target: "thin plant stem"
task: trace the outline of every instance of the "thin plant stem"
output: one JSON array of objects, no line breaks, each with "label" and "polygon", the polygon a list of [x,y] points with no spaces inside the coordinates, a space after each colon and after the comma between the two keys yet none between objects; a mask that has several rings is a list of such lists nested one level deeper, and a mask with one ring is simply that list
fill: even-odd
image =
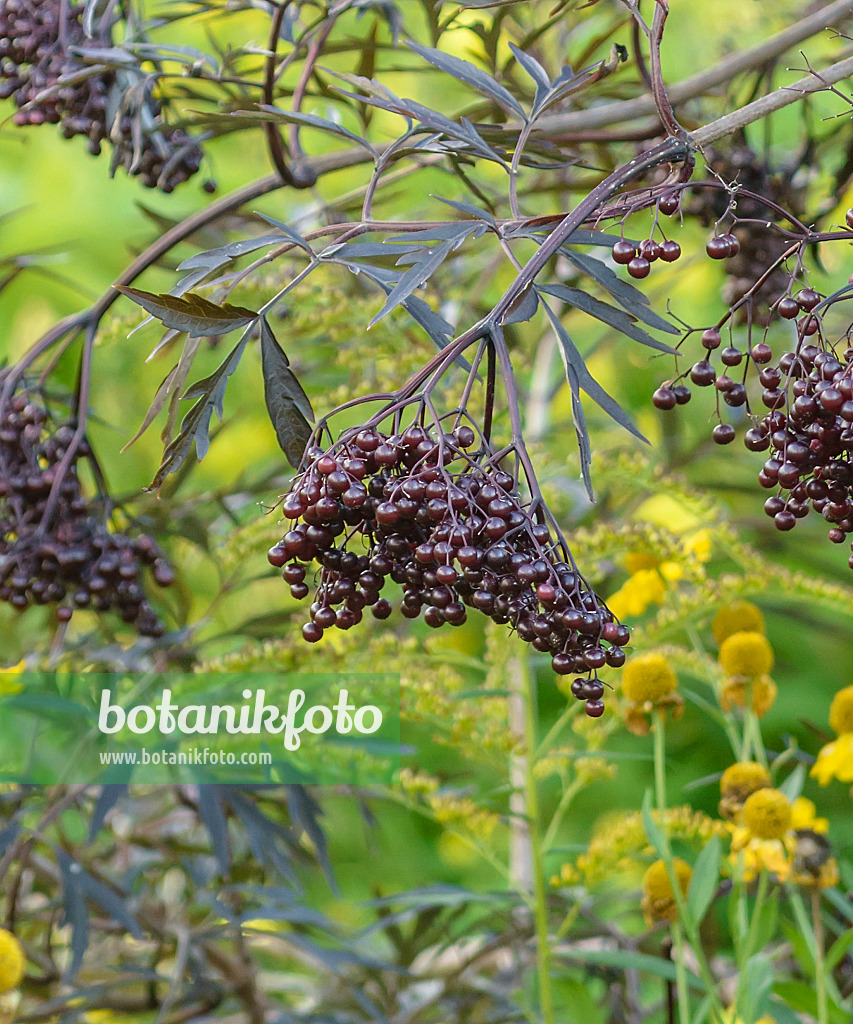
[{"label": "thin plant stem", "polygon": [[740,952],[739,961],[739,971],[736,998],[736,1005],[739,1009],[743,992],[743,985],[746,978],[746,968],[755,951],[761,912],[769,889],[769,873],[763,869],[759,876],[758,887],[746,938],[745,944]]},{"label": "thin plant stem", "polygon": [[716,1020],[720,1021],[724,1020],[724,1012],[713,976],[707,963],[699,931],[699,922],[693,920],[687,909],[686,902],[675,873],[669,837],[664,816],[666,809],[665,711],[658,709],[653,728],[654,760],[654,771],[656,804],[660,817],[660,831],[663,858],[669,879],[674,901],[678,911],[678,921],[683,927],[689,942],[695,954],[700,975],[711,1003]]},{"label": "thin plant stem", "polygon": [[815,977],[817,1004],[817,1016],[819,1024],[828,1024],[828,1000],[825,955],[825,938],[820,905],[820,891],[816,884],[812,889],[811,897],[812,924],[814,929],[815,945]]},{"label": "thin plant stem", "polygon": [[685,946],[683,928],[677,920],[671,926],[671,931],[673,946],[673,957],[676,969],[676,987],[680,1024],[690,1024],[691,1014],[685,959]]},{"label": "thin plant stem", "polygon": [[[674,896],[680,895],[679,884],[673,866],[668,834],[665,822],[665,812],[667,807],[665,769],[665,711],[658,708],[653,728],[655,792],[657,809],[660,816],[660,830],[664,841],[665,855],[664,859]],[[680,924],[677,919],[671,926],[671,932],[676,970],[676,985],[680,1024],[690,1024],[691,1014],[684,955],[684,935]],[[681,915],[681,907],[677,908]]]}]

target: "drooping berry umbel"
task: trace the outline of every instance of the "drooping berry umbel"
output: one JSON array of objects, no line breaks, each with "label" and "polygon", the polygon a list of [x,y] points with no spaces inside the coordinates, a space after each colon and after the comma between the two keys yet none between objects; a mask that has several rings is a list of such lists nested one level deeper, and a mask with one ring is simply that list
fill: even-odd
[{"label": "drooping berry umbel", "polygon": [[[399,610],[407,619],[421,616],[433,628],[462,625],[472,609],[514,629],[520,638],[550,656],[555,673],[591,676],[596,683],[578,694],[583,701],[604,693],[594,674],[605,665],[621,666],[628,633],[584,580],[542,516],[532,515],[514,476],[496,464],[487,444],[474,451],[475,431],[463,424],[444,434],[417,421],[390,436],[373,426],[348,430],[326,450],[308,449],[304,469],[283,501],[282,511],[294,524],[268,553],[271,564],[280,567],[294,597],[305,598],[309,591],[308,577],[314,562],[320,570],[309,622],[302,628],[305,639],[314,643],[331,627],[347,629],[359,622],[366,607],[382,620],[392,612],[388,579],[402,588]],[[601,713],[595,703],[586,707],[593,718]]]},{"label": "drooping berry umbel", "polygon": [[72,422],[55,422],[37,391],[19,390],[0,413],[0,599],[21,612],[33,605],[56,605],[58,621],[68,622],[75,608],[115,613],[142,636],[159,637],[164,633],[164,625],[150,605],[144,587],[145,566],[158,586],[169,586],[174,580],[174,572],[155,541],[147,535],[134,536],[112,529],[105,505],[84,495],[77,465],[92,454],[85,440],[74,449],[75,428]]},{"label": "drooping berry umbel", "polygon": [[18,108],[13,121],[19,126],[59,125],[65,138],[86,136],[91,154],[98,155],[104,142],[113,147],[112,167],[123,166],[128,173],[138,177],[147,186],[169,192],[199,171],[203,155],[197,143],[182,129],[164,124],[162,103],[151,93],[151,77],[142,72],[105,70],[94,74],[91,61],[85,60],[85,49],[97,50],[111,46],[111,27],[102,16],[95,19],[99,35],[90,39],[82,28],[85,5],[59,0],[0,0],[0,98],[11,98]]}]

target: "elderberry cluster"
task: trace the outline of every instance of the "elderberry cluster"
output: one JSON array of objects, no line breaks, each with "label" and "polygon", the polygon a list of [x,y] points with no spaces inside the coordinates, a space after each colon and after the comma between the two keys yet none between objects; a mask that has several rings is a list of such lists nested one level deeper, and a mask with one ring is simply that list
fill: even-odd
[{"label": "elderberry cluster", "polygon": [[200,170],[203,151],[184,130],[161,123],[162,107],[147,87],[140,92],[139,82],[125,82],[128,72],[90,73],[85,57],[86,47],[111,45],[109,39],[87,39],[82,23],[83,5],[57,0],[0,0],[0,98],[12,98],[18,108],[13,121],[20,126],[36,126],[46,123],[59,124],[64,137],[86,136],[91,154],[98,155],[105,140],[114,147],[112,167],[123,166],[129,175],[139,176],[145,186],[169,192]]},{"label": "elderberry cluster", "polygon": [[[91,608],[99,612],[114,611],[142,636],[160,637],[165,628],[147,600],[143,587],[143,566],[149,566],[156,584],[168,587],[174,580],[173,571],[152,537],[110,532],[96,508],[82,495],[77,463],[92,453],[84,440],[64,464],[76,431],[67,423],[56,426],[35,394],[18,393],[11,400],[0,418],[0,599],[22,611],[33,605],[57,604],[57,619],[67,623],[76,608]],[[58,480],[58,497],[51,516],[45,521],[49,498]]]},{"label": "elderberry cluster", "polygon": [[[761,371],[764,403],[770,410],[756,426],[747,431],[744,444],[752,451],[773,451],[759,474],[759,484],[768,489],[779,487],[779,493],[768,498],[763,507],[780,531],[789,531],[814,508],[830,525],[829,540],[841,544],[853,530],[853,349],[848,347],[841,361],[830,351],[813,344],[802,344],[797,351],[784,353],[776,366],[769,366]],[[853,568],[853,555],[848,563]]]},{"label": "elderberry cluster", "polygon": [[[701,334],[701,343],[706,352],[705,358],[697,361],[684,376],[665,383],[654,392],[652,399],[656,409],[669,410],[690,400],[692,391],[681,381],[688,377],[693,384],[699,387],[714,387],[726,406],[738,408],[748,404],[746,381],[750,365],[760,369],[758,377],[764,388],[762,399],[766,407],[772,410],[779,408],[785,399],[785,393],[777,388],[776,368],[767,366],[773,358],[772,348],[764,342],[757,342],[751,349],[743,350],[731,344],[721,348],[722,338],[720,331],[712,326]],[[796,296],[786,295],[777,300],[772,309],[781,319],[797,320],[796,329],[801,342],[819,331],[820,316],[814,312],[821,301],[820,295],[812,289],[804,287]],[[736,432],[732,425],[721,421],[713,428],[712,437],[717,444],[726,445],[735,440]],[[717,349],[723,372],[719,372],[713,363]],[[736,380],[733,374],[737,371],[742,379]],[[767,383],[776,380],[776,384]]]},{"label": "elderberry cluster", "polygon": [[316,643],[331,626],[346,630],[360,621],[367,606],[379,620],[390,616],[393,605],[380,594],[389,578],[402,587],[401,613],[410,620],[422,615],[428,626],[462,625],[472,607],[500,624],[508,624],[538,651],[550,653],[556,674],[578,674],[571,687],[592,718],[602,715],[604,686],[594,673],[605,665],[619,667],[626,661],[623,646],[630,636],[562,554],[546,524],[535,520],[520,496],[513,476],[492,465],[486,450],[471,451],[476,439],[474,430],[465,424],[439,436],[417,423],[390,437],[371,427],[347,431],[329,450],[308,449],[306,467],[284,500],[282,510],[294,525],[269,552],[270,563],[279,568],[298,600],[310,593],[306,578],[312,561],[322,567],[309,620],[302,629],[305,640]]}]

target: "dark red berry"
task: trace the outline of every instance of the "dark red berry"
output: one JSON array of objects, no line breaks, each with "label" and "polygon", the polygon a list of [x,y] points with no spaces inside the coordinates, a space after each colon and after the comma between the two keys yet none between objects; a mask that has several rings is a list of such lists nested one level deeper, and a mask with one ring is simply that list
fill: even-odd
[{"label": "dark red berry", "polygon": [[628,242],[623,239],[615,243],[612,248],[612,257],[617,264],[624,265],[629,264],[636,255],[636,248],[632,243]]},{"label": "dark red berry", "polygon": [[728,242],[724,236],[714,236],[707,241],[706,246],[706,252],[711,259],[719,260],[727,258],[730,254],[730,247]]},{"label": "dark red berry", "polygon": [[660,248],[660,258],[665,262],[671,263],[677,261],[681,255],[681,247],[678,242],[671,240],[664,241]]},{"label": "dark red berry", "polygon": [[730,443],[735,439],[736,433],[735,428],[729,424],[722,423],[715,426],[712,432],[713,440],[720,445],[725,445]]},{"label": "dark red berry", "polygon": [[659,209],[664,215],[671,216],[675,214],[679,209],[680,203],[680,198],[678,193],[671,193],[661,197],[658,203]]},{"label": "dark red berry", "polygon": [[588,716],[592,718],[596,718],[600,717],[604,714],[605,706],[602,700],[588,700],[585,705],[585,711]]},{"label": "dark red berry", "polygon": [[677,401],[677,397],[673,389],[663,385],[654,392],[652,398],[654,406],[661,410],[670,410],[676,407]]}]

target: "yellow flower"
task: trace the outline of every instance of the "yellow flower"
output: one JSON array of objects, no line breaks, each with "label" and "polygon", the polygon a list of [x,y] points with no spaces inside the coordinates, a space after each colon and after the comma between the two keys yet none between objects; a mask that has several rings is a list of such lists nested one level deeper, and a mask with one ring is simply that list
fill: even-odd
[{"label": "yellow flower", "polygon": [[720,704],[722,709],[727,712],[731,711],[735,707],[743,709],[749,704],[752,710],[759,718],[764,716],[774,704],[778,693],[778,688],[774,680],[768,674],[756,679],[751,679],[744,676],[737,676],[726,680],[723,684],[720,694]]},{"label": "yellow flower", "polygon": [[725,672],[731,676],[761,677],[770,672],[774,663],[773,651],[765,636],[755,631],[739,631],[726,638],[720,646],[719,661]]},{"label": "yellow flower", "polygon": [[684,534],[701,527],[701,520],[698,515],[688,509],[670,494],[659,493],[644,501],[637,510],[635,517],[638,521],[646,521],[676,534]]},{"label": "yellow flower", "polygon": [[764,840],[781,839],[791,827],[792,819],[792,809],[790,801],[781,791],[770,788],[763,788],[751,794],[744,803],[742,816],[744,826],[753,837]]},{"label": "yellow flower", "polygon": [[678,686],[677,676],[667,660],[663,655],[651,652],[630,659],[623,670],[622,691],[627,699],[636,703],[651,702],[674,692]]},{"label": "yellow flower", "polygon": [[711,533],[706,529],[701,529],[685,538],[683,545],[684,553],[702,563],[707,562],[710,558],[712,550],[712,540]]},{"label": "yellow flower", "polygon": [[618,619],[641,616],[651,604],[661,602],[665,595],[665,585],[657,569],[642,569],[633,573],[625,582],[608,600],[608,607]]},{"label": "yellow flower", "polygon": [[22,660],[17,665],[6,668],[0,668],[0,696],[14,695],[20,692],[23,688],[23,684],[15,677],[20,675],[26,668],[26,663]]},{"label": "yellow flower", "polygon": [[834,741],[824,746],[820,751],[810,773],[812,777],[816,778],[820,785],[825,786],[834,778],[846,783],[853,783],[853,732],[848,732],[841,735]]},{"label": "yellow flower", "polygon": [[816,805],[808,798],[800,796],[794,800],[791,810],[791,829],[796,830],[808,829],[819,834],[825,834],[828,830],[829,824],[827,818],[820,818],[816,816]]},{"label": "yellow flower", "polygon": [[25,957],[21,946],[16,937],[8,931],[0,929],[0,993],[7,992],[18,987],[23,978],[25,965]]},{"label": "yellow flower", "polygon": [[724,771],[720,781],[721,800],[719,807],[720,816],[733,821],[741,810],[746,799],[757,791],[771,786],[771,778],[766,768],[755,762],[737,762]]},{"label": "yellow flower", "polygon": [[853,686],[848,686],[838,691],[833,698],[829,714],[829,725],[839,735],[853,732]]},{"label": "yellow flower", "polygon": [[[670,879],[664,860],[656,860],[645,872],[642,882],[642,908],[647,922],[650,926],[655,921],[677,921],[678,911]],[[677,857],[673,862],[673,868],[679,888],[683,896],[686,896],[693,871],[688,864]]]},{"label": "yellow flower", "polygon": [[746,827],[734,830],[731,847],[733,863],[740,864],[743,880],[747,882],[753,880],[761,871],[766,871],[776,876],[781,881],[788,880],[791,870],[791,862],[786,844],[781,840],[764,840],[752,837]]},{"label": "yellow flower", "polygon": [[660,559],[656,556],[647,552],[629,552],[625,557],[625,566],[629,574],[633,575],[641,571],[656,568],[660,563]]},{"label": "yellow flower", "polygon": [[765,622],[763,614],[760,609],[750,602],[740,600],[719,609],[712,622],[712,631],[717,644],[721,645],[730,635],[744,631],[765,634]]},{"label": "yellow flower", "polygon": [[781,881],[790,881],[797,885],[827,888],[838,882],[838,869],[825,834],[828,829],[828,820],[817,817],[814,802],[804,797],[799,797],[791,805],[779,790],[761,789],[747,799],[742,816],[743,824],[732,828],[731,863],[740,866],[744,881],[752,881],[761,870],[772,873]]}]

